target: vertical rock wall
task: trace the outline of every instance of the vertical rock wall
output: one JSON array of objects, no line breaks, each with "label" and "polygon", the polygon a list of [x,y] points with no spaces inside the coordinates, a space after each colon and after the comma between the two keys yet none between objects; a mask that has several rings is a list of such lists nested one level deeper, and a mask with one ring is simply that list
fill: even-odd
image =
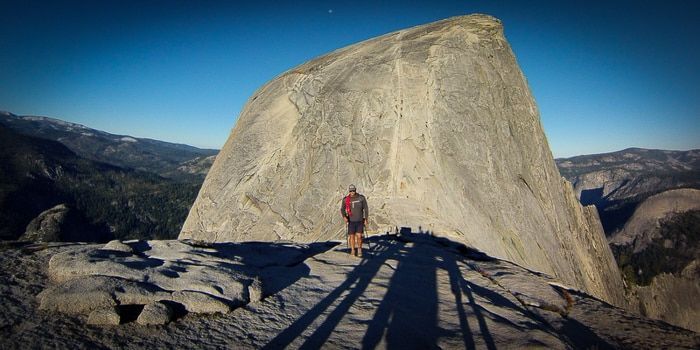
[{"label": "vertical rock wall", "polygon": [[338,212],[347,186],[353,182],[367,198],[370,206],[370,230],[384,231],[393,226],[409,226],[456,239],[500,258],[504,258],[550,274],[615,304],[622,300],[622,284],[599,223],[590,210],[584,210],[558,172],[545,137],[533,97],[504,36],[500,21],[482,14],[454,18],[395,32],[332,52],[282,74],[258,90],[246,104],[228,140],[211,169],[179,237],[215,241],[278,240],[317,241],[344,237],[344,224]]}]

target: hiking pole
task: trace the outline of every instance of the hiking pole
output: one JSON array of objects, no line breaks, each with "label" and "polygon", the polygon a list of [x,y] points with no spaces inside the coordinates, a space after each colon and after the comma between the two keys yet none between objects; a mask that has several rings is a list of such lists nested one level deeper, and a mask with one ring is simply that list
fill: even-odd
[{"label": "hiking pole", "polygon": [[364,238],[367,242],[369,250],[370,249],[372,248],[369,240],[370,233],[373,235],[377,234],[381,232],[381,230],[374,230],[372,231],[366,230],[363,232]]},{"label": "hiking pole", "polygon": [[365,229],[363,233],[363,241],[367,242],[368,249],[371,249],[370,243],[368,239],[369,235],[367,231],[367,229]]}]

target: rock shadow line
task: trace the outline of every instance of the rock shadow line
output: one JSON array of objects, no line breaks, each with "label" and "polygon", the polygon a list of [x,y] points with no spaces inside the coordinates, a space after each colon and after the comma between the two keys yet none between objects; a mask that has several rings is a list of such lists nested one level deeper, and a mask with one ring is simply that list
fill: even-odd
[{"label": "rock shadow line", "polygon": [[386,260],[398,250],[394,243],[386,246],[376,247],[371,258],[364,258],[348,275],[346,280],[308,311],[266,344],[262,349],[277,349],[286,347],[298,337],[319,317],[346,291],[355,285],[342,302],[330,313],[326,319],[303,344],[300,348],[320,348],[350,307],[365,290]]},{"label": "rock shadow line", "polygon": [[399,261],[396,270],[392,276],[383,299],[377,309],[361,342],[363,349],[374,349],[384,337],[388,349],[407,349],[416,348],[425,349],[436,348],[437,342],[440,332],[438,325],[438,291],[436,270],[437,264],[437,256],[433,247],[421,244],[403,245],[406,254],[395,254],[394,258]]}]

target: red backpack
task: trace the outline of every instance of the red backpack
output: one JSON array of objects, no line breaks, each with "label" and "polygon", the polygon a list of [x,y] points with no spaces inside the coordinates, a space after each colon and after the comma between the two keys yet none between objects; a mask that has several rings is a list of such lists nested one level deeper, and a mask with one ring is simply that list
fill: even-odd
[{"label": "red backpack", "polygon": [[346,214],[348,218],[351,216],[351,199],[350,195],[349,195],[344,198],[345,202],[345,204]]}]

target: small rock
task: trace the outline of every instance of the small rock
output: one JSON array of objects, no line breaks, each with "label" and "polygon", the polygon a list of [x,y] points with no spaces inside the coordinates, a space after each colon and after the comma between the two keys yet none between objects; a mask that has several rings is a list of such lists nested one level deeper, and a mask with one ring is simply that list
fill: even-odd
[{"label": "small rock", "polygon": [[122,252],[133,253],[133,249],[128,245],[118,240],[113,240],[109,242],[102,248],[100,249],[105,250],[109,250],[118,251]]},{"label": "small rock", "polygon": [[87,323],[93,325],[120,325],[120,316],[117,311],[115,307],[106,309],[98,309],[93,311],[89,314]]},{"label": "small rock", "polygon": [[173,316],[173,310],[167,305],[159,301],[145,305],[145,306],[136,321],[138,324],[145,325],[162,325],[166,324],[172,320]]},{"label": "small rock", "polygon": [[95,310],[102,310],[111,308],[117,305],[112,293],[124,283],[120,280],[104,276],[84,276],[86,277],[77,278],[46,289],[37,295],[40,310],[46,310],[57,311],[70,314],[81,314],[86,315]]},{"label": "small rock", "polygon": [[255,278],[248,287],[249,302],[254,302],[261,301],[264,297],[263,286],[262,282],[259,278]]},{"label": "small rock", "polygon": [[188,312],[197,313],[226,313],[230,311],[230,306],[220,299],[208,294],[194,291],[177,291],[172,293],[172,300],[181,304],[183,304]]}]

